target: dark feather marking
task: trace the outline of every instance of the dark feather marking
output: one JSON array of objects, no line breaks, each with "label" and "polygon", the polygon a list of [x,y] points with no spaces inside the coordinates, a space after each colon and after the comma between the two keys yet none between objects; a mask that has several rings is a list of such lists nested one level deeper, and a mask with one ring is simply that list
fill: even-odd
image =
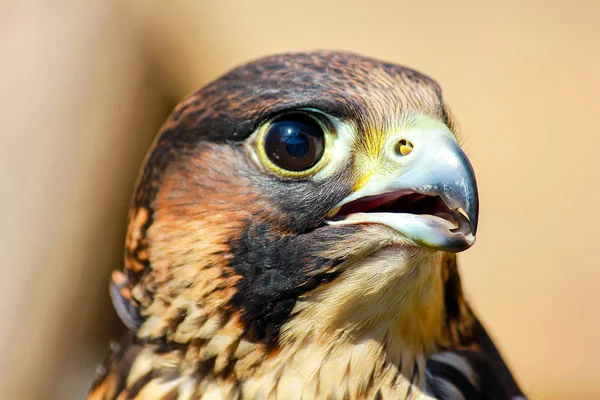
[{"label": "dark feather marking", "polygon": [[232,305],[243,310],[243,321],[249,329],[249,336],[254,340],[264,340],[271,343],[276,340],[281,326],[288,318],[299,296],[326,282],[330,282],[340,274],[331,270],[345,259],[329,259],[316,255],[327,249],[332,242],[336,242],[360,228],[350,226],[335,230],[335,236],[327,229],[318,229],[302,235],[292,236],[278,234],[266,223],[250,224],[239,240],[232,243],[233,257],[229,264],[243,277],[238,284],[239,289],[232,299]]},{"label": "dark feather marking", "polygon": [[[476,320],[474,327],[474,338],[481,351],[475,357],[471,356],[477,360],[482,360],[478,364],[478,369],[485,369],[486,373],[481,373],[482,379],[481,385],[484,391],[490,394],[491,399],[502,398],[511,398],[517,396],[524,396],[498,350],[484,328],[480,321]],[[498,393],[505,393],[504,397],[497,397],[491,394],[496,394]],[[469,353],[473,354],[473,352],[466,351],[463,355]]]},{"label": "dark feather marking", "polygon": [[161,400],[177,400],[179,397],[179,386],[176,386],[167,393],[165,394]]},{"label": "dark feather marking", "polygon": [[142,376],[136,381],[134,383],[129,389],[127,393],[127,399],[131,400],[135,398],[143,388],[147,384],[153,379],[155,378],[155,372],[156,371],[152,370]]},{"label": "dark feather marking", "polygon": [[477,400],[481,399],[480,395],[477,389],[459,370],[448,364],[430,359],[428,359],[426,368],[435,376],[446,380],[454,385],[464,396],[466,400]]},{"label": "dark feather marking", "polygon": [[406,395],[406,399],[410,398],[412,392],[413,386],[416,382],[419,376],[419,371],[418,364],[414,362],[413,367],[413,371],[412,375],[410,379],[410,385]]},{"label": "dark feather marking", "polygon": [[460,313],[459,302],[462,297],[462,287],[459,273],[456,266],[449,267],[449,275],[445,285],[444,293],[445,299],[446,316],[448,320],[458,320],[460,317]]}]

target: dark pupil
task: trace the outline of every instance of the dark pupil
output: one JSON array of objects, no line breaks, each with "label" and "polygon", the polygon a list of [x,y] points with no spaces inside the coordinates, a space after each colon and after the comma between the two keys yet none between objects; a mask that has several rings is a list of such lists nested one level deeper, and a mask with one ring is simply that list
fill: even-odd
[{"label": "dark pupil", "polygon": [[324,134],[319,124],[312,118],[303,114],[287,114],[272,122],[268,129],[265,140],[265,149],[267,155],[273,163],[282,168],[293,171],[300,171],[308,169],[315,165],[322,156],[324,148]]}]

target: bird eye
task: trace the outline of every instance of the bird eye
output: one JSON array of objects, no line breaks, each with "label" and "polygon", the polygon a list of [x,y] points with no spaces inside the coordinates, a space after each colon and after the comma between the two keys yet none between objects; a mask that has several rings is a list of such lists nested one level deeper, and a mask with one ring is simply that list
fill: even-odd
[{"label": "bird eye", "polygon": [[305,113],[288,113],[276,118],[268,125],[264,137],[264,151],[269,160],[278,167],[284,170],[298,172],[307,170],[316,165],[323,156],[325,145],[325,135],[324,130],[320,123],[314,118]]}]

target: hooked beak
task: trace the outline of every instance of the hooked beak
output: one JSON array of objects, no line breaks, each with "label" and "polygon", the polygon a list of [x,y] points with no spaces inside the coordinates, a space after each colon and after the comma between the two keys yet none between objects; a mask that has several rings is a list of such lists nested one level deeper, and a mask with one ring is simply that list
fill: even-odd
[{"label": "hooked beak", "polygon": [[386,225],[416,245],[448,252],[461,252],[474,244],[478,220],[478,196],[476,180],[472,166],[450,131],[445,125],[426,118],[425,122],[397,135],[390,136],[383,151],[387,152],[385,173],[375,172],[369,179],[366,185],[358,189],[339,203],[327,216],[325,222],[331,225],[342,225],[367,223]]}]

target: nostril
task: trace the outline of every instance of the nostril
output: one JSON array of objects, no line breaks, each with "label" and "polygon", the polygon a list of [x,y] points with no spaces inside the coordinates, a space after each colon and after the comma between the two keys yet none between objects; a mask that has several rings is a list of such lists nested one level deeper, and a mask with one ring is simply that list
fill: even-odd
[{"label": "nostril", "polygon": [[400,156],[405,156],[409,154],[413,151],[414,146],[411,142],[405,139],[401,139],[396,146],[395,149],[396,154]]}]

